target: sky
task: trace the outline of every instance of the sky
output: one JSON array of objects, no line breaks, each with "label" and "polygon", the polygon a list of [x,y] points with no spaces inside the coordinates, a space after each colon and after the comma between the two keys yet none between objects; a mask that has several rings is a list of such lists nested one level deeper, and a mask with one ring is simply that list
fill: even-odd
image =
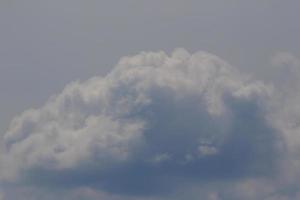
[{"label": "sky", "polygon": [[300,156],[300,108],[298,104],[300,87],[300,30],[299,19],[300,0],[228,0],[224,1],[214,0],[109,0],[51,0],[1,0],[0,5],[0,95],[0,200],[38,199],[139,200],[199,199],[216,200],[255,199],[276,200],[292,200],[300,197]]}]

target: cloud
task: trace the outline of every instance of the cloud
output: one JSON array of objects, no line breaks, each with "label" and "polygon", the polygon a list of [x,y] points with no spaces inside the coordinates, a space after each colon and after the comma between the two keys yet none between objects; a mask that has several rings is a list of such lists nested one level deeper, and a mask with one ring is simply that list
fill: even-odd
[{"label": "cloud", "polygon": [[288,52],[277,52],[271,59],[271,63],[274,65],[280,66],[293,67],[299,67],[300,63],[300,61],[297,57],[292,54]]},{"label": "cloud", "polygon": [[[273,87],[244,75],[218,57],[205,52],[189,53],[183,49],[177,49],[169,56],[163,52],[143,52],[135,56],[122,58],[115,68],[106,77],[95,77],[83,82],[77,81],[69,84],[61,93],[50,98],[46,104],[40,108],[27,110],[13,120],[7,132],[1,137],[0,173],[2,181],[12,185],[21,184],[52,189],[62,188],[72,190],[86,186],[89,195],[101,192],[128,197],[148,197],[174,194],[178,188],[184,188],[193,185],[201,186],[216,183],[220,184],[235,183],[251,179],[270,179],[278,174],[285,151],[285,140],[281,129],[275,122],[272,108]],[[207,199],[219,199],[219,194],[207,192]]]}]

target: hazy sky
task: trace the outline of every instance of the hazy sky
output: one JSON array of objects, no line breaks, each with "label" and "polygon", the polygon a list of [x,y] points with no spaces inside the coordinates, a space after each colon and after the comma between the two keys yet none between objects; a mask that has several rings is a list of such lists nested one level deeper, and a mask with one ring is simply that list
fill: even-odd
[{"label": "hazy sky", "polygon": [[14,115],[31,106],[41,105],[49,96],[60,91],[66,83],[78,79],[84,80],[94,75],[107,73],[122,56],[135,54],[141,51],[155,50],[164,50],[169,52],[178,47],[182,47],[192,51],[202,50],[214,53],[234,65],[252,72],[259,71],[264,73],[270,56],[278,51],[287,51],[297,55],[300,55],[299,41],[300,27],[298,22],[300,2],[296,0],[250,0],[228,0],[224,1],[216,0],[162,0],[144,1],[139,0],[105,1],[88,0],[84,1],[74,0],[29,0],[25,1],[13,0],[2,0],[0,4],[0,25],[1,29],[0,42],[0,65],[1,69],[0,80],[1,101],[0,106],[1,131],[5,130],[10,120]]},{"label": "hazy sky", "polygon": [[[260,181],[255,178],[265,179],[266,168],[279,161],[272,157],[293,157],[281,148],[277,149],[277,143],[285,143],[288,152],[298,151],[298,144],[292,136],[274,143],[279,132],[285,135],[297,135],[300,115],[298,91],[300,40],[300,1],[296,0],[131,0],[25,0],[0,0],[0,7],[0,111],[0,130],[5,148],[13,148],[9,152],[3,151],[0,160],[9,164],[0,167],[5,168],[0,174],[3,178],[3,200],[19,199],[23,195],[13,194],[14,185],[28,184],[31,189],[18,188],[19,193],[28,195],[28,199],[90,199],[94,198],[113,199],[167,199],[174,195],[173,188],[186,188],[180,198],[199,199],[200,193],[206,199],[216,200],[221,199],[297,199],[299,184],[283,175],[285,191],[277,195],[281,182],[266,180]],[[89,119],[84,123],[95,123],[88,117],[95,116],[99,122],[98,127],[91,125],[80,131],[87,134],[90,140],[83,139],[82,150],[73,156],[74,148],[79,145],[68,136],[69,132],[76,132],[73,126],[68,132],[61,122],[76,126],[84,119]],[[59,136],[51,142],[56,144],[66,140],[67,147],[53,147],[42,139],[35,138],[35,133],[50,133],[52,125]],[[195,158],[184,148],[189,145],[197,147],[199,152],[214,158],[201,158],[193,164],[182,166],[178,164]],[[151,177],[139,175],[144,173],[159,176],[165,173],[165,167],[171,168],[166,180],[160,180],[162,189],[155,188],[156,180],[148,184],[140,184]],[[68,179],[74,173],[78,175],[73,186],[68,180],[61,187],[72,188],[73,193],[61,191],[53,186],[60,182],[59,175]],[[91,150],[90,141],[98,139],[92,130],[104,130],[103,137],[111,132],[106,144],[93,144],[95,149]],[[212,132],[218,132],[220,137],[217,141],[202,141],[200,146],[194,142],[196,132],[201,132],[204,140]],[[222,187],[223,179],[242,181],[246,176],[247,180],[238,189]],[[147,157],[154,162],[171,161],[161,168],[153,169],[140,160]],[[236,194],[235,190],[244,191],[247,186],[257,190],[263,186],[262,196],[252,196],[251,191],[246,191],[250,196],[245,197],[243,192]],[[51,148],[58,152],[66,150],[66,155],[45,161]],[[219,163],[218,158],[226,168],[232,168],[234,172],[228,175],[226,170],[206,169]],[[156,72],[134,69],[141,65],[158,67],[160,71]],[[186,77],[181,69],[177,69],[176,61],[190,70],[191,76]],[[240,147],[247,156],[236,155],[240,162],[229,160]],[[130,156],[130,163],[122,163],[127,155],[115,155],[117,151],[126,151]],[[134,144],[142,132],[148,145]],[[220,122],[224,112],[231,116],[233,122]],[[18,167],[10,172],[6,172],[10,165],[20,165],[26,163],[22,169]],[[112,170],[97,171],[104,161]],[[13,174],[14,181],[7,186],[4,182],[12,180],[1,174]],[[195,118],[207,123],[207,127],[198,127]],[[246,125],[245,136],[234,136]],[[114,182],[127,182],[134,186],[127,188]],[[169,131],[175,131],[172,142],[167,141]],[[157,124],[151,129],[144,130],[147,122]],[[178,96],[179,100],[165,106],[165,102]],[[78,197],[77,192],[82,190],[88,197]],[[23,115],[19,114],[31,108],[40,108],[36,111],[29,111]],[[190,113],[177,119],[172,117],[185,112]],[[201,174],[194,170],[200,165],[204,170]],[[90,177],[99,173],[99,183]],[[34,185],[40,182],[46,182],[42,189]],[[95,159],[91,153],[105,152]],[[72,84],[62,92],[66,85],[77,80],[83,81]],[[129,133],[120,140],[118,132]],[[60,94],[56,100],[48,100],[52,95]],[[36,177],[52,176],[57,177],[50,180]],[[237,144],[245,142],[248,146],[244,149]],[[172,183],[178,181],[184,182],[185,187]],[[180,136],[180,131],[191,133],[184,137]],[[48,109],[57,110],[56,114],[48,114]],[[86,178],[82,177],[87,168],[90,173]],[[211,179],[217,180],[216,186],[211,186]],[[95,76],[103,76],[90,81],[84,81]],[[9,129],[10,120],[18,116]],[[82,167],[82,162],[95,161]],[[220,75],[210,71],[221,69]],[[16,178],[23,171],[26,177]],[[132,92],[132,87],[139,88],[138,92]],[[119,63],[123,56],[137,56],[126,58]],[[268,142],[257,142],[259,137]],[[207,79],[215,80],[203,85]],[[202,105],[195,109],[196,101]],[[202,71],[192,68],[199,65]],[[221,129],[232,128],[228,133]],[[286,162],[296,163],[295,158]],[[23,143],[31,135],[30,142]],[[26,145],[31,146],[34,150],[28,150]],[[254,77],[249,79],[240,74]],[[58,118],[57,113],[66,118]],[[168,119],[176,125],[168,124]],[[167,133],[164,137],[157,133]],[[155,147],[163,144],[165,148]],[[36,155],[35,150],[43,153]],[[296,111],[290,117],[290,111]],[[114,144],[120,149],[113,149]],[[272,101],[265,98],[269,95]],[[173,52],[177,48],[185,48]],[[153,190],[145,189],[153,186]],[[138,54],[142,52],[155,52]]]}]

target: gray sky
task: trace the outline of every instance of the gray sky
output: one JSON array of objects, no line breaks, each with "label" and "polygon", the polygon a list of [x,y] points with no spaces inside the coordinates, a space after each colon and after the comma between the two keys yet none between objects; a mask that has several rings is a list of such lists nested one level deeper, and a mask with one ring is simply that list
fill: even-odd
[{"label": "gray sky", "polygon": [[29,0],[25,1],[15,0],[2,0],[0,4],[0,25],[1,29],[0,42],[0,91],[1,95],[0,110],[0,130],[5,130],[11,118],[16,114],[29,107],[40,105],[51,95],[60,91],[66,83],[78,79],[84,80],[92,76],[107,73],[118,61],[120,57],[150,50],[164,50],[168,52],[178,47],[183,47],[192,52],[202,50],[214,53],[234,65],[252,72],[265,72],[265,68],[271,55],[278,51],[287,51],[297,55],[300,55],[299,41],[300,27],[298,22],[300,2],[296,0],[250,0],[228,0],[224,1],[216,0],[155,0],[151,1],[131,0],[117,1],[113,0],[105,1],[88,0],[84,1],[74,0]]},{"label": "gray sky", "polygon": [[[199,196],[209,200],[258,200],[299,199],[300,134],[300,39],[300,0],[106,0],[0,0],[0,142],[0,200],[38,199],[89,200],[156,200],[183,199],[198,200]],[[104,78],[87,79],[99,75]]]}]

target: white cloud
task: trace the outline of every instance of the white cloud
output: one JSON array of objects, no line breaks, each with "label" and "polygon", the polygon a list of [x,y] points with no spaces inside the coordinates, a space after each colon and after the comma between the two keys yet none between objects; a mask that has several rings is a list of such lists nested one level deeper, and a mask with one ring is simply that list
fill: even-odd
[{"label": "white cloud", "polygon": [[[234,181],[255,176],[267,177],[271,173],[277,170],[277,163],[282,151],[281,147],[282,139],[280,130],[272,126],[282,111],[270,111],[274,104],[274,88],[244,75],[218,57],[205,52],[189,53],[183,49],[177,49],[169,56],[163,52],[143,52],[135,56],[122,58],[116,67],[106,77],[95,77],[83,82],[72,82],[61,93],[50,98],[48,102],[40,108],[27,110],[12,121],[9,129],[1,138],[0,172],[2,179],[15,183],[19,181],[34,185],[40,183],[48,186],[70,184],[77,187],[96,184],[103,191],[119,194],[148,196],[149,194],[170,191],[178,185],[173,181],[180,177],[187,177],[196,181]],[[213,191],[207,196],[212,199],[219,199],[219,195]],[[87,190],[88,194],[97,195],[91,190]],[[148,183],[141,183],[146,178]]]}]

